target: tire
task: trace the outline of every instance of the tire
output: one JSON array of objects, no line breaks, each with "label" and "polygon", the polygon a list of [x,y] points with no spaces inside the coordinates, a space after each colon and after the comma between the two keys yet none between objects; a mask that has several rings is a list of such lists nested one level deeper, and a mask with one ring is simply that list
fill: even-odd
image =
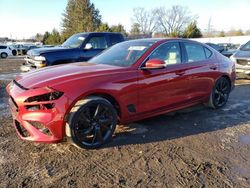
[{"label": "tire", "polygon": [[70,112],[68,120],[66,124],[66,135],[71,142],[76,146],[82,148],[89,149],[93,149],[98,148],[109,141],[110,141],[115,130],[117,122],[117,113],[115,109],[111,103],[107,100],[103,98],[99,97],[89,97],[89,98],[79,101],[75,105]]},{"label": "tire", "polygon": [[1,54],[1,58],[6,59],[8,56],[8,54],[4,52],[2,53]]},{"label": "tire", "polygon": [[229,81],[229,80],[224,77],[220,77],[216,82],[211,93],[209,101],[207,104],[207,106],[211,108],[216,109],[223,107],[227,103],[231,89],[231,85]]},{"label": "tire", "polygon": [[16,50],[12,50],[12,55],[15,56],[17,55],[17,51]]}]

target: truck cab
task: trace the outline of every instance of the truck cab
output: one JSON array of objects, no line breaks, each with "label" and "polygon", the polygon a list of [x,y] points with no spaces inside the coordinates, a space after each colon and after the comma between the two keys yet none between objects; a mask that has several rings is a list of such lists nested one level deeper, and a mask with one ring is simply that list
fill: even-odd
[{"label": "truck cab", "polygon": [[89,33],[78,33],[73,35],[64,42],[61,46],[57,46],[50,48],[41,48],[29,50],[25,59],[26,63],[21,66],[21,71],[25,72],[34,69],[50,66],[63,64],[68,63],[87,61],[98,54],[104,50],[117,43],[124,41],[124,37],[121,33],[103,32],[93,32]]}]

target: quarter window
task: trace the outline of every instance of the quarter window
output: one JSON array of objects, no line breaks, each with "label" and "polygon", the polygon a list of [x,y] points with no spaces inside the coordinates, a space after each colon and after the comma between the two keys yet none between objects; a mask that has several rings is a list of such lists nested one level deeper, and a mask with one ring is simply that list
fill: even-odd
[{"label": "quarter window", "polygon": [[208,48],[204,47],[205,52],[206,56],[206,58],[210,58],[212,55],[212,53]]},{"label": "quarter window", "polygon": [[93,49],[106,49],[108,47],[107,42],[105,37],[93,37],[89,40],[88,44],[89,43],[91,44]]},{"label": "quarter window", "polygon": [[149,59],[159,59],[164,61],[166,65],[173,64],[177,64],[181,63],[181,56],[179,43],[175,42],[171,42],[173,43],[166,43],[157,48],[150,56]]},{"label": "quarter window", "polygon": [[206,56],[205,51],[202,45],[191,43],[184,43],[185,48],[187,53],[188,62],[190,62],[201,61],[207,59]]}]

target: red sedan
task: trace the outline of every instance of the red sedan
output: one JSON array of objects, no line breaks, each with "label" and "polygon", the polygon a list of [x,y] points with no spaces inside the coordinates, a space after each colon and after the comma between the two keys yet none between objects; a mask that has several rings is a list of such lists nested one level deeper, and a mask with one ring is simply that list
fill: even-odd
[{"label": "red sedan", "polygon": [[18,134],[22,139],[27,140],[48,143],[60,142],[67,136],[76,146],[84,148],[97,148],[112,138],[117,123],[127,123],[195,105],[201,102],[213,108],[220,108],[226,104],[235,81],[235,66],[233,62],[208,46],[194,41],[179,39],[143,39],[123,42],[114,46],[87,62],[70,64],[46,68],[19,76],[6,87],[10,97],[10,105],[14,121],[14,125]]}]

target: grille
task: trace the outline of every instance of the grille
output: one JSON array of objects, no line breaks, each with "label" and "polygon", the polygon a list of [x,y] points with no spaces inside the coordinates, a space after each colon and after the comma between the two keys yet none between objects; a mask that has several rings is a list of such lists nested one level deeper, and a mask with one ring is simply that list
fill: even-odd
[{"label": "grille", "polygon": [[37,129],[44,134],[48,136],[52,136],[52,135],[49,129],[47,128],[41,123],[33,121],[34,122],[28,122]]},{"label": "grille", "polygon": [[243,66],[248,65],[248,61],[246,60],[239,60],[238,58],[237,62],[238,64]]}]

